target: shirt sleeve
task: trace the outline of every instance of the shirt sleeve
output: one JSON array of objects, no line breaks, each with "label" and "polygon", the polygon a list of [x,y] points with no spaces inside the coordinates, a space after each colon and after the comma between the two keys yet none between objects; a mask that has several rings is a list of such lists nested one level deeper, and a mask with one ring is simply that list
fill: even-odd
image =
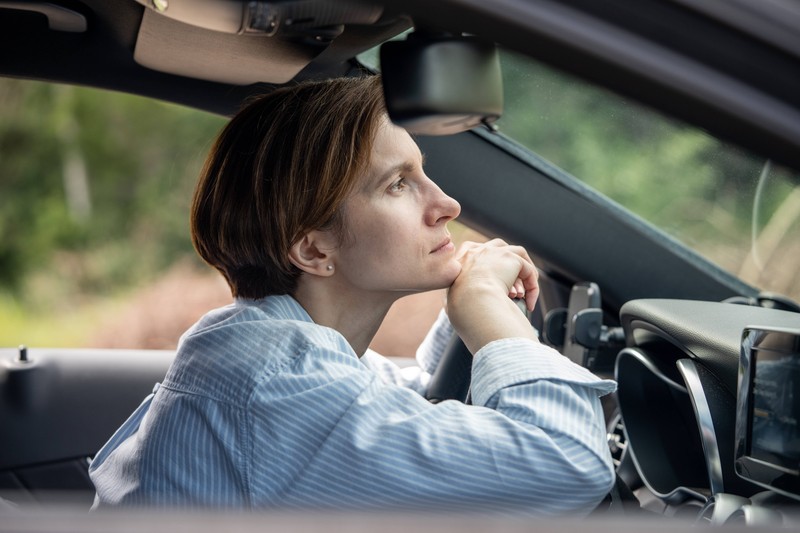
[{"label": "shirt sleeve", "polygon": [[388,384],[361,365],[333,364],[316,370],[326,354],[314,353],[307,358],[317,364],[287,377],[273,376],[252,409],[253,463],[249,470],[256,504],[270,502],[270,497],[292,507],[327,507],[339,509],[426,508],[440,510],[512,509],[544,516],[589,513],[611,488],[614,476],[599,397],[615,388],[613,381],[601,380],[548,347],[523,339],[506,339],[485,345],[475,356],[473,368],[474,406],[450,400],[433,405],[409,389]]},{"label": "shirt sleeve", "polygon": [[378,374],[384,382],[408,388],[423,396],[426,394],[430,379],[438,365],[454,330],[443,308],[434,323],[418,348],[416,354],[416,365],[401,367],[392,361],[369,349],[361,358],[363,364]]}]

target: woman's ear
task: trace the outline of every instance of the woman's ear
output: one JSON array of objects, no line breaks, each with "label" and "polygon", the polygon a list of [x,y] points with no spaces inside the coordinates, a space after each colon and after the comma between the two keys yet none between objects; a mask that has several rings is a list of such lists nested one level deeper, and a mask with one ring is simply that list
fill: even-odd
[{"label": "woman's ear", "polygon": [[333,262],[336,248],[333,236],[329,231],[314,230],[307,233],[300,239],[292,245],[289,251],[289,259],[294,266],[307,273],[326,277],[332,275],[334,271]]}]

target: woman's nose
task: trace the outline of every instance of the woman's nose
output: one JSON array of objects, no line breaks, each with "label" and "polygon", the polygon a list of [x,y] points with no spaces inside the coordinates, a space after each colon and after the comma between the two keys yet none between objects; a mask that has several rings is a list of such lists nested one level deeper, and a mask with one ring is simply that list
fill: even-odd
[{"label": "woman's nose", "polygon": [[436,184],[431,181],[432,190],[431,191],[432,196],[430,205],[426,213],[426,223],[433,225],[441,224],[456,218],[460,214],[461,208],[460,204],[454,199],[443,192]]}]

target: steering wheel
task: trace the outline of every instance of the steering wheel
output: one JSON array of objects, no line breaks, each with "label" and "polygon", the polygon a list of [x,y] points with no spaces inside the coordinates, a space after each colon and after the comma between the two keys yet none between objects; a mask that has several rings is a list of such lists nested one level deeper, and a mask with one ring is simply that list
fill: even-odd
[{"label": "steering wheel", "polygon": [[454,332],[429,383],[426,398],[434,404],[449,399],[453,399],[467,403],[471,379],[472,355],[458,335]]},{"label": "steering wheel", "polygon": [[[449,399],[454,399],[466,403],[471,403],[469,394],[471,378],[472,355],[458,335],[454,332],[430,381],[426,397],[431,403],[437,403]],[[514,301],[531,322],[532,315],[525,307],[524,299],[518,299]]]}]

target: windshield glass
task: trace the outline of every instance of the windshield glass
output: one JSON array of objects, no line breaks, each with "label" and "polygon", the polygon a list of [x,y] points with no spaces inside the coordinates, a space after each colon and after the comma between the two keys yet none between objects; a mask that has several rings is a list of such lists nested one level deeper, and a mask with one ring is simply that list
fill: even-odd
[{"label": "windshield glass", "polygon": [[502,57],[506,109],[498,124],[499,130],[565,170],[743,280],[761,289],[800,299],[800,185],[800,175],[719,140],[696,128],[677,122],[609,92],[546,67],[528,58],[504,51]]}]

